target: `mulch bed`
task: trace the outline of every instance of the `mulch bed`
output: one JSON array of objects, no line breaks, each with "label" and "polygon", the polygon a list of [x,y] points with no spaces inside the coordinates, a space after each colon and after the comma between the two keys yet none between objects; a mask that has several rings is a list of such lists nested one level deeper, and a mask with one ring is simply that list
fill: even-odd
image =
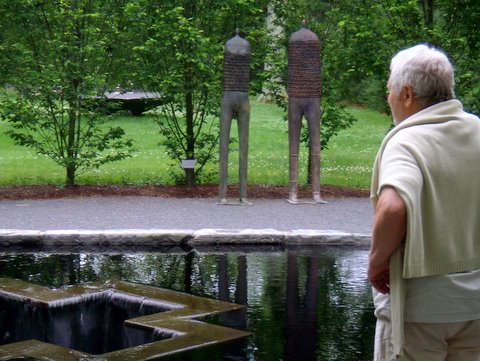
[{"label": "mulch bed", "polygon": [[[109,196],[141,196],[160,197],[183,198],[214,198],[218,197],[218,185],[214,184],[203,184],[192,187],[180,186],[171,186],[149,185],[142,186],[120,185],[106,185],[98,186],[82,185],[68,188],[51,185],[7,187],[0,187],[0,200],[45,199]],[[248,199],[284,199],[288,197],[288,187],[282,186],[248,185]],[[354,189],[328,185],[321,185],[321,196],[324,198],[340,198],[348,197],[363,198],[369,196],[369,191],[365,189]],[[238,186],[231,185],[228,189],[228,197],[238,198]],[[311,188],[305,187],[299,191],[299,197],[306,198],[311,197]]]}]

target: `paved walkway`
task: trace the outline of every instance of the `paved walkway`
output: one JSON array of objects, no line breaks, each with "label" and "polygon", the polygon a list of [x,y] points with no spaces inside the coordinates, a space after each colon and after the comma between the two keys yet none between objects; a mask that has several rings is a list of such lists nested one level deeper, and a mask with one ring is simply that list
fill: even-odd
[{"label": "paved walkway", "polygon": [[344,243],[369,244],[372,220],[372,211],[369,199],[363,198],[347,198],[327,199],[328,204],[290,204],[283,199],[269,200],[254,199],[251,206],[217,205],[215,199],[179,199],[152,197],[89,197],[85,198],[41,200],[0,201],[0,245],[9,245],[19,243],[38,242],[58,244],[84,244],[85,242],[129,244],[150,244],[187,243],[191,245],[234,243]]}]

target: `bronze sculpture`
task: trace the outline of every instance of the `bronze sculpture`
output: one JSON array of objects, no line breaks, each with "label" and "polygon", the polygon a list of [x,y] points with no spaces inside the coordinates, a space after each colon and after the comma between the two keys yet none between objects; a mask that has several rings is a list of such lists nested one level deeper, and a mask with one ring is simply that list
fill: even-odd
[{"label": "bronze sculpture", "polygon": [[302,117],[305,116],[308,124],[310,144],[312,189],[314,203],[325,203],[320,196],[320,103],[321,87],[320,42],[317,36],[304,26],[290,36],[288,47],[288,87],[287,91],[289,98],[288,105],[289,157],[289,195],[288,202],[293,203],[301,203],[298,198],[298,167],[300,132],[302,124]]},{"label": "bronze sculpture", "polygon": [[[252,204],[247,201],[247,182],[249,129],[250,107],[248,94],[250,71],[250,45],[248,41],[242,38],[237,30],[236,35],[225,43],[224,62],[223,87],[224,93],[221,106],[220,127],[220,184],[219,188],[220,204],[231,204],[247,205]],[[227,197],[228,158],[231,122],[234,117],[237,117],[239,141],[239,202],[229,203]]]}]

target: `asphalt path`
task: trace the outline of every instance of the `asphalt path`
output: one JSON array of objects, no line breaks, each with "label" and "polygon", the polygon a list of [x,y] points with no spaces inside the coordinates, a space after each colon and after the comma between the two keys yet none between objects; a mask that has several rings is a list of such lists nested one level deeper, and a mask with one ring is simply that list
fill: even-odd
[{"label": "asphalt path", "polygon": [[253,200],[251,206],[218,205],[215,199],[182,199],[151,197],[87,197],[86,198],[8,201],[0,201],[0,229],[35,230],[75,230],[142,229],[271,229],[282,231],[297,229],[306,229],[327,231],[338,231],[350,233],[371,233],[372,213],[370,202],[367,198],[346,198],[328,199],[328,204],[291,204],[282,199],[270,200]]}]

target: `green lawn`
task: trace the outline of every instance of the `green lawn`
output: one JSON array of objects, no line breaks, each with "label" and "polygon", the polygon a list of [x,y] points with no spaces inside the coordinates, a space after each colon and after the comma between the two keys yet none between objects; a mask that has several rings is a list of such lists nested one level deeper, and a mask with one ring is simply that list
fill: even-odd
[{"label": "green lawn", "polygon": [[370,188],[371,172],[374,159],[381,142],[391,125],[391,121],[389,117],[371,110],[350,107],[348,111],[359,120],[350,128],[342,131],[334,138],[328,144],[329,149],[324,151],[322,155],[322,183],[352,187]]},{"label": "green lawn", "polygon": [[[329,141],[329,149],[322,152],[321,184],[368,188],[370,183],[371,166],[380,142],[390,126],[390,120],[386,116],[370,110],[351,107],[347,109],[359,120],[352,127],[341,132]],[[172,162],[167,156],[164,149],[158,145],[161,139],[158,129],[151,116],[145,115],[141,117],[115,116],[111,122],[124,128],[128,137],[135,139],[135,153],[132,158],[106,165],[98,170],[79,175],[77,179],[77,184],[167,184],[172,183],[170,166]],[[287,185],[288,181],[288,141],[287,124],[283,119],[283,112],[274,105],[251,100],[251,110],[249,157],[249,184]],[[0,186],[43,184],[64,184],[64,171],[52,161],[26,148],[16,146],[4,133],[8,125],[0,122]],[[231,147],[229,162],[229,182],[234,183],[238,182],[238,142]],[[303,148],[300,155],[300,171],[299,182],[304,184],[306,176],[307,150]],[[236,121],[232,123],[232,136],[237,137]],[[217,166],[213,164],[210,170],[217,176]],[[216,177],[212,182],[218,182]]]}]

